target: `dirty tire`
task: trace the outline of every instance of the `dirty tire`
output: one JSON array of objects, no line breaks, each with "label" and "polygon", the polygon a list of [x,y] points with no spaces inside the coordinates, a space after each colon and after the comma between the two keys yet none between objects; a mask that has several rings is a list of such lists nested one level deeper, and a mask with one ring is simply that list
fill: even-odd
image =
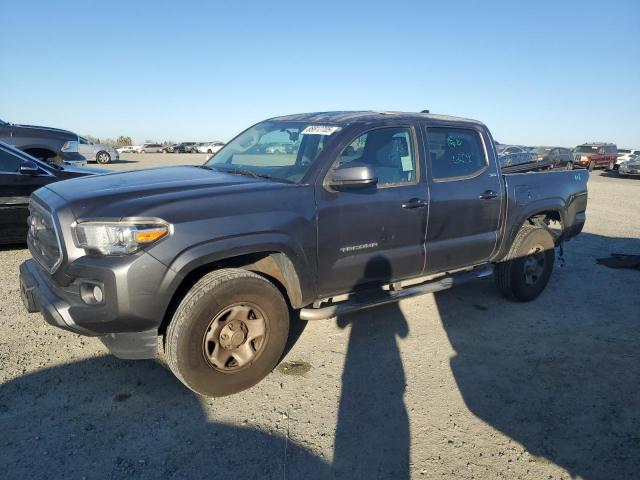
[{"label": "dirty tire", "polygon": [[574,166],[573,168],[573,162],[568,162],[565,167],[567,171],[568,170],[573,170]]},{"label": "dirty tire", "polygon": [[[516,235],[510,250],[504,260],[496,265],[494,276],[498,290],[505,296],[511,299],[526,302],[537,298],[546,286],[551,275],[555,259],[554,240],[551,233],[545,228],[540,226],[524,225]],[[526,274],[529,265],[534,262],[540,271],[536,278]],[[538,253],[531,255],[532,250],[540,249]]]},{"label": "dirty tire", "polygon": [[[192,390],[201,395],[215,397],[233,394],[251,387],[268,375],[279,361],[287,341],[289,330],[289,312],[287,304],[279,290],[265,278],[252,272],[239,269],[221,269],[206,274],[187,293],[178,307],[165,333],[164,344],[165,357],[170,368],[179,380]],[[246,303],[257,306],[263,314],[265,331],[259,351],[249,363],[236,370],[224,371],[212,365],[206,356],[203,342],[215,319],[229,309]]]},{"label": "dirty tire", "polygon": [[592,162],[591,160],[588,166],[588,171],[593,171],[595,167],[595,163],[592,159]]},{"label": "dirty tire", "polygon": [[111,162],[111,158],[109,154],[109,153],[102,151],[96,155],[96,159],[97,163],[102,164],[107,164]]}]

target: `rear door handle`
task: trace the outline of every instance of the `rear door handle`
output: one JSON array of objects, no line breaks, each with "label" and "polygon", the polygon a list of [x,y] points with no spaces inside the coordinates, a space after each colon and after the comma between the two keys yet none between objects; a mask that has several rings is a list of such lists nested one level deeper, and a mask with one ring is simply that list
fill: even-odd
[{"label": "rear door handle", "polygon": [[406,209],[410,209],[423,208],[427,206],[428,206],[428,202],[426,200],[417,198],[413,198],[402,204],[402,208]]},{"label": "rear door handle", "polygon": [[481,199],[492,199],[497,197],[498,196],[497,192],[496,192],[492,190],[486,190],[478,197]]}]

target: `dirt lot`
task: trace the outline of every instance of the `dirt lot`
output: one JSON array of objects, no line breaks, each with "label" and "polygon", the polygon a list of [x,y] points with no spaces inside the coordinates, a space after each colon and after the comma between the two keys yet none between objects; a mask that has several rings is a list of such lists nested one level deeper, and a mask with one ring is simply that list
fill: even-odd
[{"label": "dirt lot", "polygon": [[[566,267],[556,269],[545,293],[531,304],[516,304],[499,297],[490,280],[435,295],[430,295],[332,321],[308,324],[280,367],[258,386],[244,393],[220,399],[198,398],[173,378],[161,361],[121,361],[108,356],[99,340],[78,336],[47,326],[39,315],[28,315],[21,304],[18,289],[18,264],[29,256],[25,248],[0,248],[1,289],[0,296],[0,462],[3,478],[201,478],[407,478],[610,479],[637,478],[640,464],[640,271],[608,269],[594,261],[613,252],[640,254],[640,180],[615,178],[599,172],[590,179],[588,219],[584,233],[566,245]],[[181,163],[202,163],[204,155],[125,155],[113,170]]]}]

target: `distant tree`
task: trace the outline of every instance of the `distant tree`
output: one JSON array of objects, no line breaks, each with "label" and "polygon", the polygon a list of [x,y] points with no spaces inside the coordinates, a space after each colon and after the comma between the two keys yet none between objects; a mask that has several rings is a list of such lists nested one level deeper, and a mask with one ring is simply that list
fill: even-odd
[{"label": "distant tree", "polygon": [[120,147],[125,146],[129,146],[133,144],[131,137],[127,136],[119,136],[116,141],[116,145]]}]

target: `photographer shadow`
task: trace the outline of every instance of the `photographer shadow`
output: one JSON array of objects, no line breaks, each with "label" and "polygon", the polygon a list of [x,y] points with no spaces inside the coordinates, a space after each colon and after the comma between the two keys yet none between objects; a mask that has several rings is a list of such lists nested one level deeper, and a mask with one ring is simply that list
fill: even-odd
[{"label": "photographer shadow", "polygon": [[[333,472],[338,478],[391,478],[398,479],[409,478],[410,450],[409,420],[404,398],[406,383],[397,338],[404,338],[409,334],[408,323],[396,302],[375,309],[375,315],[369,310],[338,318],[338,328],[351,327],[343,373],[334,451]],[[367,284],[372,277],[388,282],[391,278],[391,265],[385,257],[375,257],[366,266],[364,275],[358,286]]]}]

